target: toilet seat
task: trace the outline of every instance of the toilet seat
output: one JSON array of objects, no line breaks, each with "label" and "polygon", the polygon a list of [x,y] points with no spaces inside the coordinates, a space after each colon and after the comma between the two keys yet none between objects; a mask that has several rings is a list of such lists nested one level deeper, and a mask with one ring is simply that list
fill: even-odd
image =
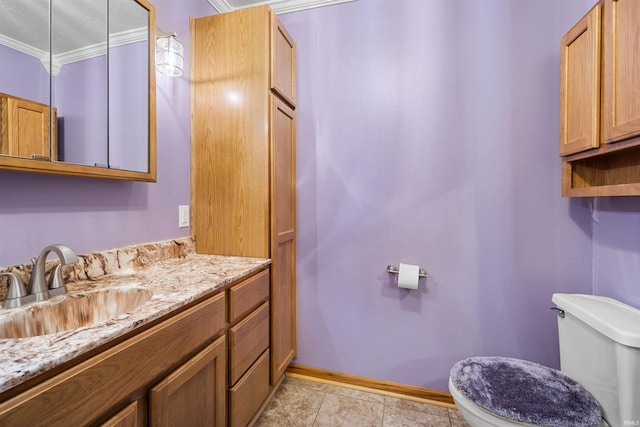
[{"label": "toilet seat", "polygon": [[578,427],[594,427],[599,425],[601,421],[600,407],[595,399],[579,384],[559,371],[535,363],[517,359],[498,357],[473,357],[456,363],[451,371],[450,382],[458,393],[490,414],[505,420],[526,425],[541,425],[555,427],[573,426]]}]

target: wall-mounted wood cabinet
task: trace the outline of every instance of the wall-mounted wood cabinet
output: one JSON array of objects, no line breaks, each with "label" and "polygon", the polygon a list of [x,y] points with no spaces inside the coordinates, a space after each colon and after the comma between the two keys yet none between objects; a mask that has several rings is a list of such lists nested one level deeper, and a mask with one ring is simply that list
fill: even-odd
[{"label": "wall-mounted wood cabinet", "polygon": [[[57,120],[55,107],[51,109],[48,105],[9,95],[0,93],[0,154],[39,160],[57,160],[57,131],[56,126]],[[50,147],[50,135],[52,143]]]},{"label": "wall-mounted wood cabinet", "polygon": [[562,195],[570,197],[640,195],[640,70],[637,65],[640,59],[640,2],[633,0],[602,0],[564,36],[561,46],[560,154],[562,158]]},{"label": "wall-mounted wood cabinet", "polygon": [[192,117],[191,160],[192,177],[191,181],[192,231],[198,253],[271,258],[270,337],[270,369],[271,385],[276,383],[294,356],[296,349],[296,193],[295,170],[296,119],[295,104],[295,43],[267,5],[191,20]]}]

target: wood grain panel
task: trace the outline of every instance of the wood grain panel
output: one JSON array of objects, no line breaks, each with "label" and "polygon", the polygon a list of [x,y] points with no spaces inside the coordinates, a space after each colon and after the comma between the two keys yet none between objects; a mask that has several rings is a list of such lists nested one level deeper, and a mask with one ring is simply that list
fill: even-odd
[{"label": "wood grain panel", "polygon": [[275,96],[272,96],[271,124],[272,180],[272,231],[273,237],[272,248],[271,309],[271,383],[275,384],[295,355],[297,342],[296,337],[297,314],[296,309],[296,196],[295,163],[296,117],[295,112]]},{"label": "wood grain panel", "polygon": [[269,346],[269,303],[265,303],[250,315],[235,326],[229,329],[229,385],[233,385],[255,361]]},{"label": "wood grain panel", "polygon": [[229,314],[229,322],[234,323],[240,319],[260,304],[269,298],[269,290],[270,278],[268,269],[232,287],[228,290]]},{"label": "wood grain panel", "polygon": [[269,18],[267,6],[196,19],[192,21],[192,195],[193,222],[191,231],[196,240],[196,250],[201,253],[263,257],[270,257],[269,220],[269,152],[268,148],[269,64]]},{"label": "wood grain panel", "polygon": [[138,390],[144,388],[188,357],[193,350],[203,346],[225,328],[225,304],[223,292],[123,342],[0,404],[0,425],[27,425],[68,426],[83,425],[102,416],[111,408]]},{"label": "wood grain panel", "polygon": [[267,350],[262,355],[242,378],[229,392],[229,403],[230,421],[229,425],[232,427],[243,427],[247,425],[262,405],[269,393],[269,351]]},{"label": "wood grain panel", "polygon": [[[0,142],[0,153],[30,159],[34,156],[49,160],[52,153],[57,157],[57,135],[52,133],[52,145],[50,154],[50,109],[48,105],[5,94],[0,94],[0,120],[2,128]],[[55,109],[53,111],[55,118]]]},{"label": "wood grain panel", "polygon": [[226,369],[226,353],[225,338],[223,335],[150,390],[150,426],[155,427],[194,426],[226,426],[226,382],[224,378]]},{"label": "wood grain panel", "polygon": [[561,44],[561,94],[560,117],[560,155],[566,155],[593,148],[597,148],[600,144],[599,124],[600,120],[600,103],[601,17],[601,6],[598,4],[573,27],[563,38]]},{"label": "wood grain panel", "polygon": [[272,67],[271,74],[271,87],[274,92],[288,104],[295,109],[296,87],[296,70],[295,43],[285,28],[281,23],[273,12],[271,15],[272,23],[272,29],[271,60]]},{"label": "wood grain panel", "polygon": [[604,30],[604,47],[605,51],[604,64],[604,138],[607,143],[615,142],[640,135],[640,71],[640,36],[640,3],[636,0],[605,0]]}]

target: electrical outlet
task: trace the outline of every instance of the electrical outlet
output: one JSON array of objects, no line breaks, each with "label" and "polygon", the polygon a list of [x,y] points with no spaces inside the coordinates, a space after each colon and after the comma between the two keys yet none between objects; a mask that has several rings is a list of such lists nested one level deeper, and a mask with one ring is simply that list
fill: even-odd
[{"label": "electrical outlet", "polygon": [[189,227],[190,225],[190,212],[189,205],[179,205],[179,228]]}]

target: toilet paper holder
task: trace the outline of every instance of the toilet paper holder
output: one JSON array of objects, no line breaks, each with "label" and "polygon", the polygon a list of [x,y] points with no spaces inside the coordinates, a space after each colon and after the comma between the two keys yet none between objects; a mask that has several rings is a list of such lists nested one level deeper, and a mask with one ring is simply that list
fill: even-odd
[{"label": "toilet paper holder", "polygon": [[[393,265],[388,265],[386,269],[387,272],[393,274],[399,274],[399,270],[397,266]],[[426,269],[422,268],[419,268],[419,272],[418,277],[421,278],[427,278],[427,274]]]}]

